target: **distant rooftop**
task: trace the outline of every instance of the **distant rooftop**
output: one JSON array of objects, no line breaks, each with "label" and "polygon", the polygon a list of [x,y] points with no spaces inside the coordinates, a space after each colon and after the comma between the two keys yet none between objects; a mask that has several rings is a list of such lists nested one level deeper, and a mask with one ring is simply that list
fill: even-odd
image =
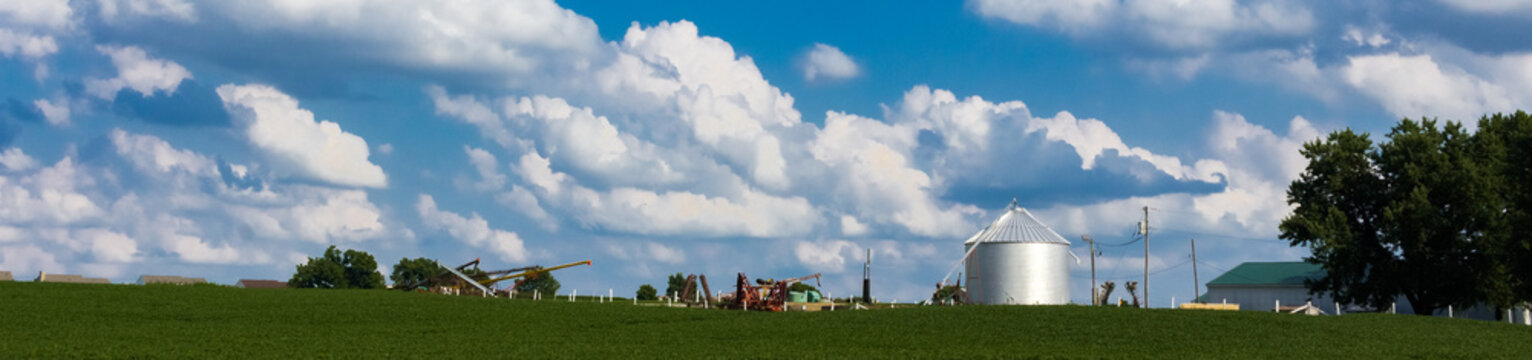
[{"label": "distant rooftop", "polygon": [[1208,287],[1227,286],[1303,286],[1306,279],[1316,279],[1323,276],[1325,272],[1319,265],[1305,262],[1245,262],[1207,283]]},{"label": "distant rooftop", "polygon": [[143,275],[138,279],[138,284],[142,285],[151,284],[175,284],[179,285],[202,284],[208,283],[204,278],[196,278],[176,276],[148,275]]},{"label": "distant rooftop", "polygon": [[241,279],[236,283],[236,287],[243,288],[260,288],[267,289],[286,288],[288,283],[282,281],[272,280],[246,279]]},{"label": "distant rooftop", "polygon": [[99,284],[110,284],[109,280],[105,278],[87,278],[81,275],[71,274],[49,274],[45,272],[39,272],[39,276],[34,280],[37,282],[60,283],[76,283]]}]

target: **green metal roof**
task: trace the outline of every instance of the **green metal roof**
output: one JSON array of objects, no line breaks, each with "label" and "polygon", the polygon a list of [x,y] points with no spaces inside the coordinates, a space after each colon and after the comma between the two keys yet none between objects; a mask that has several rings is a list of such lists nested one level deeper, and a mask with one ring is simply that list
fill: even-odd
[{"label": "green metal roof", "polygon": [[1324,275],[1324,271],[1319,265],[1305,262],[1247,262],[1240,265],[1209,282],[1207,286],[1302,286],[1305,279],[1318,278]]}]

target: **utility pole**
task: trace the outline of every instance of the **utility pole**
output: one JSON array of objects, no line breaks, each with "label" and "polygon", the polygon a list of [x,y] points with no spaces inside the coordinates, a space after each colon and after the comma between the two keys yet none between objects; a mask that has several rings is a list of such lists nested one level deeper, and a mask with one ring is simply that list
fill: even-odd
[{"label": "utility pole", "polygon": [[1091,236],[1087,234],[1088,235],[1082,235],[1082,241],[1087,242],[1090,246],[1090,253],[1091,281],[1092,306],[1098,306],[1100,303],[1097,286],[1097,282],[1095,268],[1095,262],[1096,252],[1095,245]]},{"label": "utility pole", "polygon": [[1145,251],[1143,289],[1144,297],[1143,308],[1148,309],[1150,306],[1148,272],[1149,266],[1149,209],[1148,205],[1143,207],[1144,216],[1144,220],[1142,224],[1141,229],[1143,236]]},{"label": "utility pole", "polygon": [[1193,297],[1194,303],[1201,303],[1198,299],[1200,288],[1200,281],[1198,278],[1198,276],[1195,252],[1195,240],[1194,237],[1191,241],[1191,251],[1192,262],[1194,273],[1194,290]]}]

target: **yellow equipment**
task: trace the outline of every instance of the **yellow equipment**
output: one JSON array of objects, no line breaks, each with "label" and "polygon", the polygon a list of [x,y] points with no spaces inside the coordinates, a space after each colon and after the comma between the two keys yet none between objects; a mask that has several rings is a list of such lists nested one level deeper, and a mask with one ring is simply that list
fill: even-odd
[{"label": "yellow equipment", "polygon": [[588,260],[571,263],[545,268],[538,267],[520,272],[483,280],[477,282],[486,287],[491,287],[498,282],[511,279],[522,278],[532,279],[537,277],[544,273],[550,272],[556,270],[582,265],[590,266],[592,262]]}]

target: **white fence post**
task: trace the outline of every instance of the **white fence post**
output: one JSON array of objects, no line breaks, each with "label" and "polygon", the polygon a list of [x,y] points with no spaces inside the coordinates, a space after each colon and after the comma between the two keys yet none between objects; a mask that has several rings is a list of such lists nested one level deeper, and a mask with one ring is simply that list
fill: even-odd
[{"label": "white fence post", "polygon": [[1275,300],[1274,309],[1273,311],[1276,312],[1280,313],[1280,300],[1278,299],[1279,300]]}]

